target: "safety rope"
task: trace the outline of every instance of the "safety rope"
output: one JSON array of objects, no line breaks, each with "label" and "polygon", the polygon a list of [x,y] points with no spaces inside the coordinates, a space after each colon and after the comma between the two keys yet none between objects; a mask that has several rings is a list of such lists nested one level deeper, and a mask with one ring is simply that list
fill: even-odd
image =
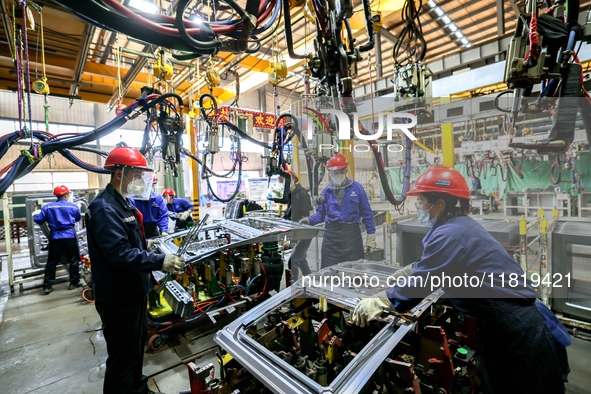
[{"label": "safety rope", "polygon": [[[28,43],[27,26],[27,4],[26,0],[22,0],[21,4],[23,9],[23,29],[24,49],[26,72],[24,73],[26,77],[25,81],[26,85],[27,101],[27,107],[28,113],[29,127],[32,131],[32,116],[31,93],[31,85],[29,63]],[[31,137],[31,148],[34,144],[33,137]]]}]

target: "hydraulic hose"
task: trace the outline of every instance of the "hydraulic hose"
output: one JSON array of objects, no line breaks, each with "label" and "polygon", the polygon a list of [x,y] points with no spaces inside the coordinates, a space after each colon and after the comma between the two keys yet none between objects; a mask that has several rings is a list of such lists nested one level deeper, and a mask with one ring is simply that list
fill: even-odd
[{"label": "hydraulic hose", "polygon": [[374,28],[369,0],[362,0],[363,4],[365,23],[366,21],[366,27],[368,38],[368,42],[365,44],[359,47],[360,52],[365,52],[374,48],[375,42]]},{"label": "hydraulic hose", "polygon": [[286,40],[288,52],[290,58],[295,59],[305,59],[305,55],[300,55],[295,53],[294,50],[293,40],[291,28],[292,28],[291,19],[290,14],[289,1],[283,0],[284,15],[285,23],[285,29],[284,29]]}]

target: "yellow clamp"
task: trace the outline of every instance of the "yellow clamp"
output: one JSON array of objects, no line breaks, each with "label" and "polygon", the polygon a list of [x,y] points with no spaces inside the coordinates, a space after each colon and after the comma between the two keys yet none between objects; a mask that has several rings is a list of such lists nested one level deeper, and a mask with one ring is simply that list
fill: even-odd
[{"label": "yellow clamp", "polygon": [[212,87],[216,87],[220,85],[221,81],[220,75],[214,67],[210,65],[207,70],[205,74],[205,79],[208,85]]},{"label": "yellow clamp", "polygon": [[174,73],[174,71],[171,62],[167,59],[163,50],[161,50],[158,55],[157,64],[153,67],[154,75],[158,78],[167,81],[171,79]]},{"label": "yellow clamp", "polygon": [[47,78],[43,77],[43,78],[39,80],[33,81],[32,86],[32,88],[36,93],[45,95],[50,93],[50,91],[49,87],[47,83]]}]

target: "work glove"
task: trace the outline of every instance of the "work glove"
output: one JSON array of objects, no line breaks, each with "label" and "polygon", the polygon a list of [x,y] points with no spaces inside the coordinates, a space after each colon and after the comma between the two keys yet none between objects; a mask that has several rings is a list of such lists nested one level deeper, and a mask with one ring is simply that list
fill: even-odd
[{"label": "work glove", "polygon": [[357,305],[351,315],[351,319],[354,324],[363,327],[370,324],[369,322],[378,318],[385,311],[394,311],[385,291],[383,291],[372,297],[362,299]]},{"label": "work glove", "polygon": [[185,221],[188,219],[192,211],[193,210],[188,210],[184,212],[180,215],[180,220]]},{"label": "work glove", "polygon": [[32,216],[35,216],[41,213],[41,211],[42,210],[38,209],[32,212]]},{"label": "work glove", "polygon": [[367,253],[372,253],[376,248],[376,239],[375,234],[368,234],[366,238],[366,245]]},{"label": "work glove", "polygon": [[184,258],[175,254],[169,254],[165,256],[163,265],[162,270],[172,274],[179,274],[183,272],[184,262],[185,262]]},{"label": "work glove", "polygon": [[155,239],[148,239],[147,242],[147,250],[151,252],[158,252],[158,248],[157,247],[158,241]]},{"label": "work glove", "polygon": [[300,219],[298,223],[301,224],[310,225],[310,221],[308,217]]},{"label": "work glove", "polygon": [[401,268],[395,272],[392,276],[392,277],[398,279],[396,278],[403,277],[407,277],[412,274],[414,262],[410,264]]},{"label": "work glove", "polygon": [[163,232],[162,231],[161,236],[167,236],[170,235],[166,232]]}]

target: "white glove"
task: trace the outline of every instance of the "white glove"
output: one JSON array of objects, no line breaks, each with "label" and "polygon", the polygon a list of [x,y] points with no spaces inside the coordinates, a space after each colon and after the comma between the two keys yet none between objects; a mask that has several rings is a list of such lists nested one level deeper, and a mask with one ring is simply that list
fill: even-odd
[{"label": "white glove", "polygon": [[410,264],[396,271],[392,276],[392,277],[397,279],[399,277],[406,277],[412,274],[413,268],[413,263]]},{"label": "white glove", "polygon": [[183,272],[184,262],[185,261],[183,257],[173,254],[169,254],[165,256],[163,265],[162,270],[172,274],[179,274]]},{"label": "white glove", "polygon": [[151,252],[157,252],[158,250],[159,249],[155,246],[159,243],[158,242],[156,239],[148,239],[147,242],[147,250]]},{"label": "white glove", "polygon": [[308,219],[307,217],[305,218],[300,219],[298,223],[301,224],[309,225],[310,223],[309,217]]},{"label": "white glove", "polygon": [[41,213],[41,211],[42,210],[38,209],[32,212],[33,217],[34,216],[35,216]]},{"label": "white glove", "polygon": [[372,297],[363,299],[358,304],[350,316],[353,323],[361,327],[368,325],[369,321],[377,319],[385,311],[393,311],[392,305],[387,297],[385,292],[381,292]]},{"label": "white glove", "polygon": [[368,234],[366,238],[366,248],[368,252],[368,253],[372,253],[376,248],[376,239],[375,234]]},{"label": "white glove", "polygon": [[193,210],[188,210],[184,212],[179,216],[180,220],[184,221],[188,219],[192,211]]},{"label": "white glove", "polygon": [[166,232],[163,232],[162,231],[161,236],[167,236],[170,235]]}]

